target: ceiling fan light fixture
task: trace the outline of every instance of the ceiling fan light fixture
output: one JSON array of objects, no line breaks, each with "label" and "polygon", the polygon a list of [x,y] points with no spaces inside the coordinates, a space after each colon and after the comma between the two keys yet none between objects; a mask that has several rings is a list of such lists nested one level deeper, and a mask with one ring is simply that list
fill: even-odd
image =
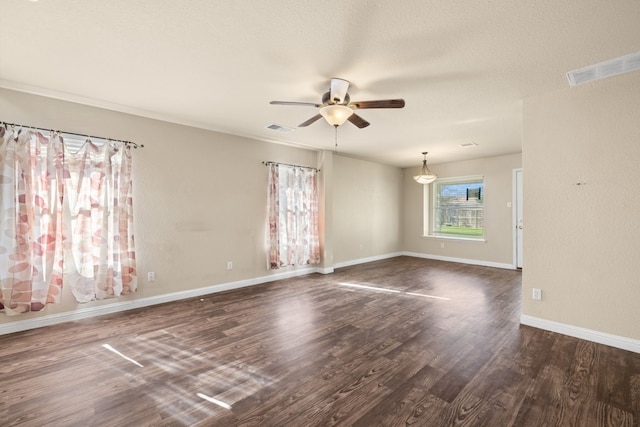
[{"label": "ceiling fan light fixture", "polygon": [[342,125],[353,114],[353,110],[348,106],[336,104],[331,104],[333,105],[328,105],[320,109],[319,112],[325,119],[329,124],[336,127]]},{"label": "ceiling fan light fixture", "polygon": [[426,154],[427,156],[428,152],[423,152],[424,159],[423,160],[423,164],[419,175],[414,176],[413,178],[417,183],[422,184],[429,184],[437,179],[437,175],[431,171],[429,169],[427,165]]}]

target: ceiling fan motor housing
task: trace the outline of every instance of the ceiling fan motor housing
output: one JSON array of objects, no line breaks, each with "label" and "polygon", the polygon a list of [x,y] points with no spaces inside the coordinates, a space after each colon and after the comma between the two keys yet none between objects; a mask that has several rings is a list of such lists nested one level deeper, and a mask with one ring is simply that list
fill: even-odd
[{"label": "ceiling fan motor housing", "polygon": [[348,93],[345,95],[344,100],[341,100],[337,98],[332,100],[330,98],[330,92],[327,92],[323,94],[322,99],[322,103],[325,105],[333,105],[337,104],[346,105],[350,102],[350,97]]}]

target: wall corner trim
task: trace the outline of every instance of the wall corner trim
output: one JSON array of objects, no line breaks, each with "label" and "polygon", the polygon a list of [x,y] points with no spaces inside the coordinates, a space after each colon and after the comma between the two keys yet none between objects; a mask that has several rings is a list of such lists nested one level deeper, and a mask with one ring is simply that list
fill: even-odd
[{"label": "wall corner trim", "polygon": [[529,326],[589,341],[637,353],[640,353],[640,340],[633,339],[601,332],[553,321],[522,314],[520,321],[521,325]]},{"label": "wall corner trim", "polygon": [[404,254],[401,252],[394,252],[396,253],[391,253],[363,258],[337,263],[334,264],[334,268],[341,268],[371,262],[381,260],[398,257]]}]

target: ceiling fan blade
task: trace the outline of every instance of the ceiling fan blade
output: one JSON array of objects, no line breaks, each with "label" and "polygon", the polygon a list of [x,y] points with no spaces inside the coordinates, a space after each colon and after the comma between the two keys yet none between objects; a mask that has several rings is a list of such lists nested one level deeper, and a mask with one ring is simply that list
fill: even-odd
[{"label": "ceiling fan blade", "polygon": [[275,105],[288,105],[301,106],[305,106],[322,107],[322,104],[312,103],[308,102],[304,102],[284,101],[271,101],[270,104]]},{"label": "ceiling fan blade", "polygon": [[347,119],[356,126],[361,129],[366,127],[370,125],[370,123],[361,117],[354,113]]},{"label": "ceiling fan blade", "polygon": [[319,114],[316,115],[304,122],[297,126],[300,127],[304,127],[308,126],[323,117]]},{"label": "ceiling fan blade", "polygon": [[352,102],[348,105],[353,108],[363,109],[382,108],[402,108],[406,105],[404,99],[390,99],[386,100],[359,101]]},{"label": "ceiling fan blade", "polygon": [[331,103],[344,104],[350,83],[346,80],[338,78],[332,78],[330,88],[330,99]]}]

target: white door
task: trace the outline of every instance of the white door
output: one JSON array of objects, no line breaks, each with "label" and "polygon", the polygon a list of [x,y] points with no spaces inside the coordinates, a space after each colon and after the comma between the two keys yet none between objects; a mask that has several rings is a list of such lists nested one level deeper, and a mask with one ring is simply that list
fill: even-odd
[{"label": "white door", "polygon": [[516,266],[518,268],[523,268],[523,231],[524,227],[523,216],[523,173],[522,169],[515,170],[515,192],[516,206],[515,210],[516,228],[515,238]]}]

